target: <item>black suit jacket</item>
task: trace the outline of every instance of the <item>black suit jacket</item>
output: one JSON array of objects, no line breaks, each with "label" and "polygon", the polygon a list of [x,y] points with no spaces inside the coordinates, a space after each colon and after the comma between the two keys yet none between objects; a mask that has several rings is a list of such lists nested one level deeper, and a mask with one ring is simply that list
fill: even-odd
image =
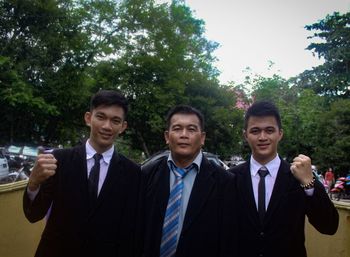
[{"label": "black suit jacket", "polygon": [[238,214],[239,234],[239,256],[246,257],[256,257],[260,256],[273,257],[305,257],[307,256],[304,244],[305,239],[304,232],[305,216],[307,216],[309,221],[319,232],[332,235],[336,232],[338,225],[338,213],[333,204],[326,193],[322,184],[316,181],[313,195],[308,197],[295,178],[290,171],[290,165],[286,161],[282,160],[279,168],[272,195],[262,225],[259,219],[253,193],[250,169],[250,162],[248,161],[230,170],[236,175],[239,203],[240,205]]},{"label": "black suit jacket", "polygon": [[41,185],[40,191],[32,203],[25,191],[23,205],[25,215],[30,222],[35,222],[44,218],[51,204],[51,212],[44,230],[35,257],[47,257],[88,256],[95,257],[120,256],[124,257],[133,256],[136,250],[134,245],[135,231],[134,227],[140,183],[140,167],[120,154],[114,153],[110,163],[106,178],[99,195],[96,205],[93,209],[89,209],[86,155],[85,145],[73,148],[54,151],[54,155],[58,162],[56,174]]},{"label": "black suit jacket", "polygon": [[[234,184],[234,176],[221,168],[211,163],[203,156],[200,170],[195,179],[188,204],[181,233],[177,247],[176,256],[179,257],[206,256],[210,257],[219,256],[234,256],[235,232],[235,218],[234,199],[235,195]],[[163,222],[167,205],[170,189],[169,175],[170,171],[167,164],[167,158],[164,158],[142,169],[143,181],[143,220],[144,230],[143,245],[144,247],[143,256],[151,257],[155,257],[159,256]]]}]

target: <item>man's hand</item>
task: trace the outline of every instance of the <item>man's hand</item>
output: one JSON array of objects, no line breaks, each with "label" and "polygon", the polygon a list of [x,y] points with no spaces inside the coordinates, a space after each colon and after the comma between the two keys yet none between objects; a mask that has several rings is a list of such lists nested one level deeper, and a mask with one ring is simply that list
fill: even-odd
[{"label": "man's hand", "polygon": [[313,178],[313,175],[311,165],[311,160],[308,156],[300,154],[301,155],[299,155],[293,159],[293,163],[291,164],[291,168],[290,168],[292,173],[299,181],[302,185],[305,185],[311,182]]},{"label": "man's hand", "polygon": [[52,154],[39,154],[32,170],[29,178],[28,187],[30,191],[34,191],[38,189],[40,185],[41,184],[50,177],[54,175],[56,171],[57,165],[56,166],[57,161]]}]

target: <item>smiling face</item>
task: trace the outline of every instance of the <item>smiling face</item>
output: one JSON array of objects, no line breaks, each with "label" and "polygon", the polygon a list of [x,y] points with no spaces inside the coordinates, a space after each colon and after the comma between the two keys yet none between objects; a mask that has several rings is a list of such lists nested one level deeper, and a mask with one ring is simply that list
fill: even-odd
[{"label": "smiling face", "polygon": [[248,121],[246,130],[244,131],[244,135],[252,151],[252,155],[256,161],[263,165],[267,163],[275,158],[277,154],[278,143],[282,139],[283,135],[283,130],[279,128],[275,116],[265,116],[259,117],[255,116],[251,116]]},{"label": "smiling face", "polygon": [[192,163],[192,162],[198,154],[205,141],[205,133],[201,129],[199,118],[194,114],[182,114],[178,113],[173,115],[170,120],[169,128],[165,133],[165,138],[166,142],[169,146],[173,159],[178,167],[185,167]]},{"label": "smiling face", "polygon": [[94,149],[99,153],[102,153],[109,149],[113,145],[115,140],[127,127],[127,123],[124,119],[124,109],[116,105],[106,106],[102,105],[89,112],[85,112],[85,120],[86,124],[90,127],[90,133],[89,142]]}]

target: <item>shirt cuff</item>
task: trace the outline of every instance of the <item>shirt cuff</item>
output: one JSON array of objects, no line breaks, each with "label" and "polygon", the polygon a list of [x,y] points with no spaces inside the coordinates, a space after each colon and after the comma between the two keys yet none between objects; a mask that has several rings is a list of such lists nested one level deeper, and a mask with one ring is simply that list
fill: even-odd
[{"label": "shirt cuff", "polygon": [[307,196],[313,196],[314,192],[314,188],[310,188],[312,189],[304,189],[305,192]]},{"label": "shirt cuff", "polygon": [[29,190],[28,186],[27,189],[27,194],[30,200],[33,201],[37,195],[40,189],[40,184],[39,187],[34,191]]}]

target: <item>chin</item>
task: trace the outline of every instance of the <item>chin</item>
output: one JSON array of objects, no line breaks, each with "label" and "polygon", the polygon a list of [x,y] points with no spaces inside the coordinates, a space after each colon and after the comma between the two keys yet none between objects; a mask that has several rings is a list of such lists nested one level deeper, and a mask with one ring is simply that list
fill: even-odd
[{"label": "chin", "polygon": [[184,157],[191,156],[192,154],[191,152],[187,151],[180,150],[178,151],[174,151],[173,154],[179,156]]}]

